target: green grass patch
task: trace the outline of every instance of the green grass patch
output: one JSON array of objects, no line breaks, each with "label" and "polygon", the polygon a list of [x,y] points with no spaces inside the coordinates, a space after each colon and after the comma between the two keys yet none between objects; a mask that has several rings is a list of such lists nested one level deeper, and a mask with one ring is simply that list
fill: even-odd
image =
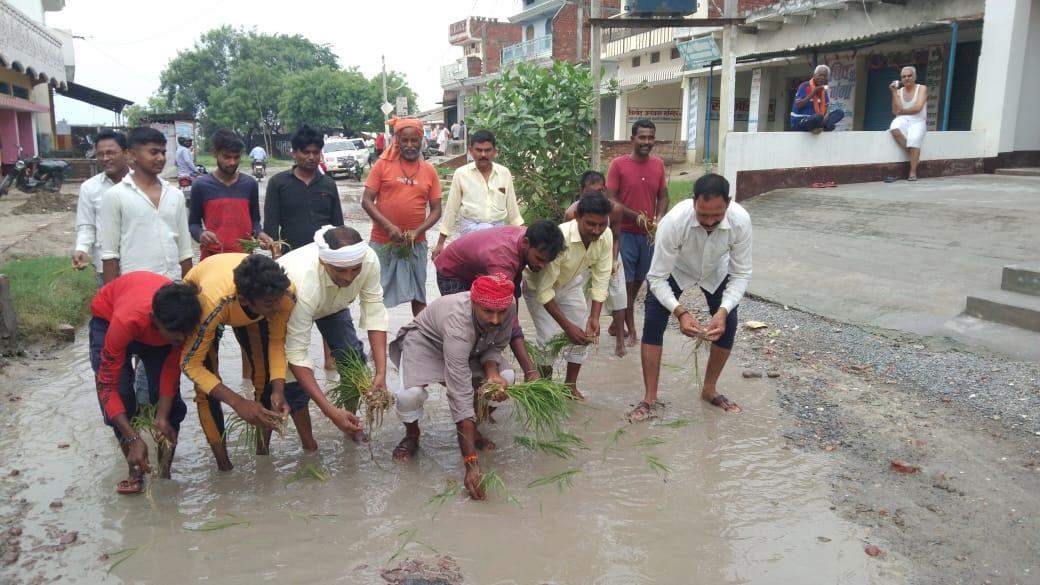
[{"label": "green grass patch", "polygon": [[72,270],[70,259],[65,256],[47,256],[41,257],[13,260],[0,267],[0,274],[6,275],[10,279],[12,300],[17,317],[19,334],[22,340],[30,342],[57,338],[57,326],[65,322],[75,327],[85,322],[89,303],[96,291],[96,283],[93,269],[78,271]]},{"label": "green grass patch", "polygon": [[675,204],[692,196],[694,180],[687,180],[672,180],[668,182],[669,205],[670,210]]}]

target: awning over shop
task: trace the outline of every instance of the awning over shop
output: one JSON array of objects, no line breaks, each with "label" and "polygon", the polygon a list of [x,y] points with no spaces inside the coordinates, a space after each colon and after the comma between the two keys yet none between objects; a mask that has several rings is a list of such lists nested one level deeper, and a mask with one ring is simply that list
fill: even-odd
[{"label": "awning over shop", "polygon": [[33,21],[22,12],[6,2],[0,2],[0,65],[15,70],[28,76],[34,83],[47,83],[55,87],[61,87],[67,83],[62,41],[44,27]]},{"label": "awning over shop", "polygon": [[[890,41],[949,30],[953,21],[945,22],[928,22],[884,32],[828,42],[802,44],[792,48],[778,51],[750,54],[736,57],[738,63],[756,62],[785,57],[790,57],[822,52],[854,51]],[[982,26],[983,19],[980,17],[968,19],[958,19],[957,23],[962,29]],[[720,64],[720,60],[715,63]]]},{"label": "awning over shop", "polygon": [[57,93],[73,99],[93,105],[117,113],[121,113],[126,106],[134,104],[132,101],[105,93],[70,81],[67,85],[67,89],[58,89]]}]

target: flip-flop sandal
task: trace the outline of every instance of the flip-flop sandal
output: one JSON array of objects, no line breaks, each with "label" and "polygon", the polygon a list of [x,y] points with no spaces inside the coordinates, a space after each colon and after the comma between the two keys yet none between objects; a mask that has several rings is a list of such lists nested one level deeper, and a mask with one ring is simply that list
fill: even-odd
[{"label": "flip-flop sandal", "polygon": [[825,183],[825,187],[830,188],[832,188],[837,187],[837,183],[833,181],[829,181]]},{"label": "flip-flop sandal", "polygon": [[[727,412],[738,413],[742,411],[739,406],[723,394],[717,394],[710,402],[710,404],[719,408]],[[731,408],[735,408],[737,410],[731,410]]]},{"label": "flip-flop sandal", "polygon": [[626,414],[626,420],[631,423],[645,422],[658,416],[654,411],[652,406],[646,402],[641,401],[633,410]]},{"label": "flip-flop sandal", "polygon": [[118,494],[127,495],[139,494],[143,492],[143,478],[138,478],[136,479],[128,479],[118,482],[116,490]]},{"label": "flip-flop sandal", "polygon": [[909,176],[907,180],[911,182],[916,182],[918,179],[918,177],[914,176],[910,177]]},{"label": "flip-flop sandal", "polygon": [[[406,444],[404,439],[393,449],[392,455],[395,456],[399,454],[403,454],[407,456],[401,461],[409,461],[413,459],[417,453],[419,447],[418,440],[411,440]],[[398,458],[394,457],[395,461]]]},{"label": "flip-flop sandal", "polygon": [[817,183],[812,183],[811,187],[814,188],[825,188],[829,186],[826,183],[822,182],[815,182]]}]

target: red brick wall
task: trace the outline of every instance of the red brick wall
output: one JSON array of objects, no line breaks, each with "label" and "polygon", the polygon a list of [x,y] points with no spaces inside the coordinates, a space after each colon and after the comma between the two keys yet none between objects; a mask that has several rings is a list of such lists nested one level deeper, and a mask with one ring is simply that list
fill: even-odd
[{"label": "red brick wall", "polygon": [[[568,3],[557,14],[553,23],[553,58],[557,60],[577,61],[577,5]],[[583,0],[584,4],[582,24],[582,54],[581,61],[588,61],[589,57],[590,38],[591,30],[588,21],[591,10],[591,0]],[[620,0],[602,0],[601,5],[601,12],[604,17],[616,14],[619,10]]]},{"label": "red brick wall", "polygon": [[[486,23],[485,31],[487,42],[485,46],[486,68],[485,73],[497,73],[500,69],[502,48],[520,42],[522,38],[522,27],[517,24],[502,22]],[[481,36],[479,28],[475,33],[477,37]]]},{"label": "red brick wall", "polygon": [[[686,143],[682,141],[663,141],[659,140],[655,144],[653,151],[653,155],[660,157],[667,163],[682,162],[686,161]],[[605,140],[601,142],[601,157],[604,162],[608,163],[615,158],[632,153],[632,146],[630,141],[607,141]]]}]

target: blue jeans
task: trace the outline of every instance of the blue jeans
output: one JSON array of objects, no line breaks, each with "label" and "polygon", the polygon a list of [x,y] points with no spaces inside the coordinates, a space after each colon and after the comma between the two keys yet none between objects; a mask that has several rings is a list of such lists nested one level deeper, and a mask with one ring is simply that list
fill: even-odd
[{"label": "blue jeans", "polygon": [[641,282],[645,280],[651,264],[653,253],[653,247],[649,243],[647,235],[623,231],[620,234],[620,255],[624,266],[626,283]]},{"label": "blue jeans", "polygon": [[[144,396],[149,404],[154,405],[158,403],[161,372],[172,346],[152,346],[137,342],[133,342],[127,347],[124,366],[119,382],[118,393],[126,411],[126,415],[131,421],[138,411],[140,393],[135,391],[135,382],[138,378],[131,366],[131,357],[136,356],[139,360],[139,368],[144,374],[142,382],[146,389]],[[94,316],[89,323],[89,349],[92,368],[96,376],[100,368],[101,352],[109,326],[109,322]],[[186,415],[186,406],[179,393],[174,396],[168,422],[177,430]],[[103,407],[102,412],[105,424],[112,427],[117,438],[122,438],[118,428],[105,416]]]}]

